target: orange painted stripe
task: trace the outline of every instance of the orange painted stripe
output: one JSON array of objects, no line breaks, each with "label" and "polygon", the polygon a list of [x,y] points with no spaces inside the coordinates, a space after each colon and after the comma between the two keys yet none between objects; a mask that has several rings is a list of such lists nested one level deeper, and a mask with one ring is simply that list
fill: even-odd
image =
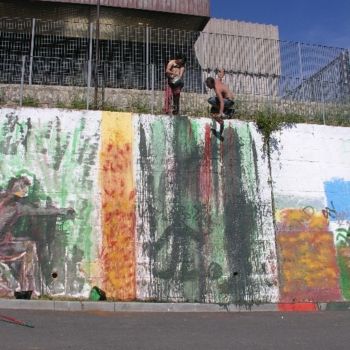
[{"label": "orange painted stripe", "polygon": [[282,303],[278,304],[278,310],[281,311],[289,312],[294,311],[304,312],[309,311],[313,312],[318,311],[318,307],[316,303]]},{"label": "orange painted stripe", "polygon": [[102,230],[103,234],[102,247],[102,257],[104,289],[108,297],[118,300],[132,300],[136,298],[136,286],[135,231],[135,185],[133,175],[133,160],[132,144],[133,138],[132,115],[128,113],[102,112],[102,119],[101,130],[102,140],[100,158],[100,175],[102,210]]}]

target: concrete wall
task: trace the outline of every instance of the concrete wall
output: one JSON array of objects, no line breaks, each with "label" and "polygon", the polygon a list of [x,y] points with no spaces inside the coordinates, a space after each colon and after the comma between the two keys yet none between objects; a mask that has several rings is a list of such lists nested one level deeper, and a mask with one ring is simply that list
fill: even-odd
[{"label": "concrete wall", "polygon": [[[297,102],[289,100],[276,98],[267,98],[263,96],[245,95],[235,94],[235,115],[239,118],[245,119],[255,114],[259,111],[265,111],[270,106],[277,112],[283,114],[293,113],[303,117],[310,122],[323,123],[339,125],[342,121],[347,125],[349,105],[326,104],[310,102]],[[134,112],[151,113],[152,109],[154,114],[161,114],[164,106],[164,91],[155,90],[154,92],[144,90],[107,88],[103,91],[99,90],[98,100],[103,109],[116,111],[120,110]],[[77,87],[45,85],[24,85],[23,92],[23,106],[30,107],[38,107],[86,109],[87,89],[83,87]],[[209,105],[207,101],[211,95],[207,94],[192,93],[182,92],[181,97],[181,114],[198,117],[209,116]],[[15,107],[20,105],[20,85],[10,84],[0,84],[0,106]],[[91,88],[89,94],[89,107],[93,108],[94,98],[94,89]]]},{"label": "concrete wall", "polygon": [[329,300],[350,299],[350,234],[349,230],[350,208],[350,160],[349,156],[350,146],[350,128],[316,126],[310,125],[300,125],[285,133],[280,138],[280,144],[283,148],[280,155],[275,155],[273,161],[273,174],[276,203],[277,233],[277,245],[279,257],[280,277],[280,300]]},{"label": "concrete wall", "polygon": [[[282,133],[279,152],[272,159],[273,188],[276,201],[276,232],[273,225],[271,185],[267,160],[262,151],[262,141],[253,123],[226,120],[223,143],[211,133],[212,121],[208,119],[180,118],[122,113],[73,111],[53,109],[4,109],[0,109],[0,235],[0,296],[11,296],[14,289],[33,289],[38,294],[74,296],[87,296],[91,287],[98,284],[110,297],[119,300],[190,301],[224,303],[280,302],[342,300],[350,298],[349,279],[348,212],[350,130],[346,128],[301,125]],[[22,196],[24,186],[28,193]]]}]

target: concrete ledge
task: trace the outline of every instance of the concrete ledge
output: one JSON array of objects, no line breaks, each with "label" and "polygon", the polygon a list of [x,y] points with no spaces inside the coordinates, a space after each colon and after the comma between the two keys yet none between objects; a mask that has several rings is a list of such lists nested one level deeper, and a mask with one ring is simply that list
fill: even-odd
[{"label": "concrete ledge", "polygon": [[114,312],[115,310],[114,302],[97,302],[83,301],[82,303],[81,301],[82,311],[99,311]]},{"label": "concrete ledge", "polygon": [[6,299],[0,299],[0,309],[27,309],[44,310],[48,310],[53,311],[55,310],[54,305],[54,301],[46,301],[28,300]]},{"label": "concrete ledge", "polygon": [[326,306],[325,311],[349,311],[350,309],[350,302],[328,302]]},{"label": "concrete ledge", "polygon": [[313,308],[306,308],[304,303],[287,304],[288,308],[283,304],[272,303],[270,304],[245,305],[223,304],[178,303],[118,302],[103,302],[81,301],[62,301],[30,300],[4,299],[0,299],[0,309],[44,310],[51,311],[91,311],[114,312],[184,312],[191,313],[200,312],[207,313],[214,312],[218,313],[223,312],[230,312],[234,313],[239,312],[308,312],[331,311],[350,311],[350,302],[309,303]]},{"label": "concrete ledge", "polygon": [[[82,303],[78,301],[54,301],[54,310],[57,311],[81,311],[83,310]],[[40,302],[39,300],[38,302]]]},{"label": "concrete ledge", "polygon": [[210,304],[188,303],[154,303],[131,302],[127,303],[115,303],[115,311],[118,312],[192,312],[218,312],[227,311],[225,309],[216,304]]}]

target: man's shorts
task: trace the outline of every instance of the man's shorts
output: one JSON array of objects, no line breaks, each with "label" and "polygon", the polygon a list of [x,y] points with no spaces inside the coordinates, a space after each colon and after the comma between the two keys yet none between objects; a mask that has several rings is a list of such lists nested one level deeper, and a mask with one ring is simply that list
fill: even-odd
[{"label": "man's shorts", "polygon": [[169,78],[168,83],[171,88],[176,89],[178,88],[181,89],[184,87],[184,80],[183,82],[182,78],[178,77],[173,77],[175,78]]},{"label": "man's shorts", "polygon": [[[234,112],[233,107],[234,105],[234,101],[230,99],[226,99],[225,97],[224,102],[224,114],[229,115],[227,116],[232,116]],[[211,105],[212,105],[211,113],[218,113],[219,111],[220,102],[218,98],[216,97],[211,97],[208,99],[208,103]]]}]

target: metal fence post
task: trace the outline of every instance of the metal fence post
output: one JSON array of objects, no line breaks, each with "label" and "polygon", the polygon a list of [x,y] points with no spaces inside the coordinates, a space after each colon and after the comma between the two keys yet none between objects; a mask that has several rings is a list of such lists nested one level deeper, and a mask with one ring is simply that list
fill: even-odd
[{"label": "metal fence post", "polygon": [[344,95],[346,96],[344,100],[345,100],[345,103],[349,103],[350,101],[350,55],[349,50],[345,50],[343,53],[343,68],[344,76],[343,78],[345,87],[344,88]]},{"label": "metal fence post", "polygon": [[99,52],[100,31],[100,0],[97,0],[96,9],[96,27],[95,32],[96,40],[95,51],[96,49],[95,56],[95,72],[94,77],[95,81],[94,98],[94,104],[96,109],[98,109],[98,86],[99,80],[98,82],[99,62],[100,57]]},{"label": "metal fence post", "polygon": [[24,54],[22,57],[21,75],[20,92],[20,100],[19,102],[21,107],[22,107],[23,101],[23,89],[24,83],[25,69],[26,57]]},{"label": "metal fence post", "polygon": [[324,83],[323,85],[323,80],[320,81],[321,89],[321,94],[322,112],[323,124],[326,125],[325,114],[325,105],[324,94],[323,87]]},{"label": "metal fence post", "polygon": [[89,109],[90,99],[90,89],[91,85],[92,67],[92,61],[93,41],[93,23],[91,22],[89,26],[89,49],[88,68],[87,87],[86,103],[86,107],[87,111]]},{"label": "metal fence post", "polygon": [[30,56],[29,73],[29,85],[32,85],[32,79],[33,63],[33,59],[35,40],[35,34],[36,20],[34,17],[32,20],[32,28],[31,39]]},{"label": "metal fence post", "polygon": [[151,97],[151,113],[154,114],[155,94],[155,87],[154,89],[155,81],[155,65],[153,64],[151,64],[151,92],[152,90]]},{"label": "metal fence post", "polygon": [[205,73],[204,68],[207,67],[205,57],[206,59],[206,49],[207,35],[209,35],[209,34],[202,32],[200,35],[200,37],[201,35],[203,40],[199,43],[201,43],[201,51],[200,53],[202,56],[201,60],[203,65],[201,68],[201,89],[202,95],[206,93],[205,84],[206,77]]},{"label": "metal fence post", "polygon": [[[256,41],[260,39],[255,39],[255,41],[254,43],[254,38],[248,38],[249,42],[250,53],[249,66],[250,66],[247,70],[251,72],[251,85],[252,93],[254,94],[256,90],[255,85],[255,63],[254,44]],[[269,93],[270,95],[270,90]]]},{"label": "metal fence post", "polygon": [[149,39],[150,29],[148,25],[146,27],[146,90],[149,90],[149,62],[150,64],[149,57]]},{"label": "metal fence post", "polygon": [[304,101],[305,99],[304,93],[303,78],[304,80],[303,75],[302,60],[301,45],[299,41],[298,43],[298,47],[299,65],[300,83],[302,93],[302,97]]}]

